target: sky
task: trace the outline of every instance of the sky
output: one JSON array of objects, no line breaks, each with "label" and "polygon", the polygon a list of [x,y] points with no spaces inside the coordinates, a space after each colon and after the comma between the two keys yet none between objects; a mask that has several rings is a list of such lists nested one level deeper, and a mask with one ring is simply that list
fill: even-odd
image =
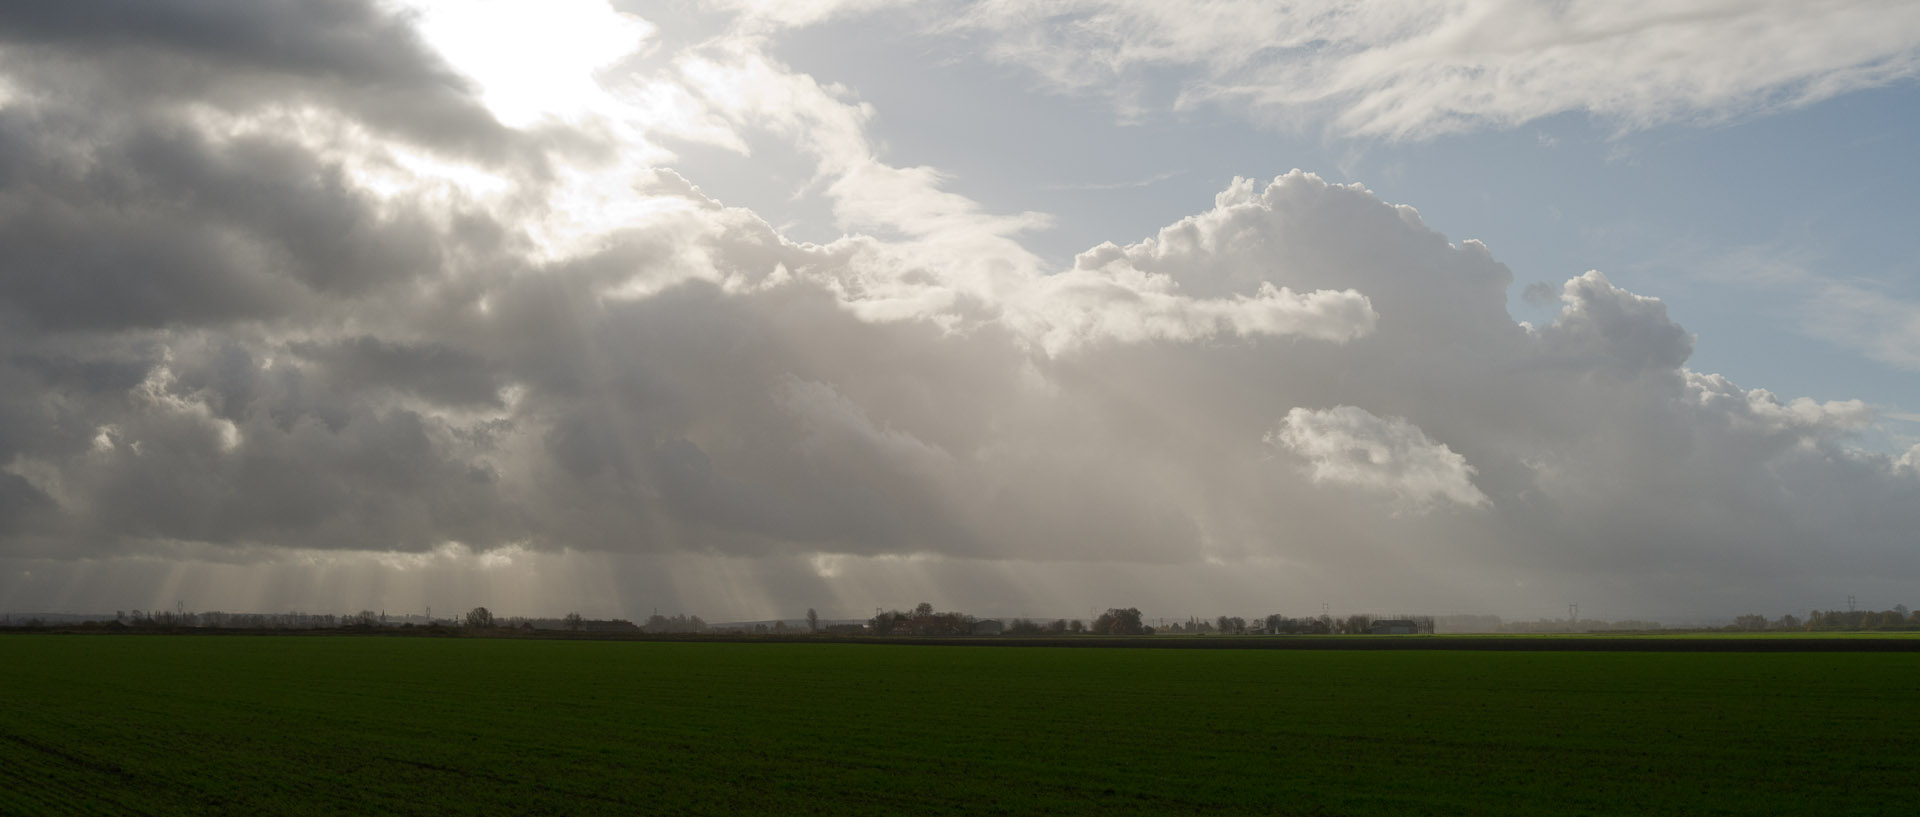
[{"label": "sky", "polygon": [[710,620],[857,618],[923,601],[983,616],[1083,617],[1116,605],[1163,617],[1371,612],[1669,619],[1920,603],[1920,161],[1920,5],[1870,0],[1259,2],[940,0],[410,2],[269,0],[104,1],[0,6],[0,608],[54,613],[146,609],[452,612],[483,604],[504,615],[696,613]]}]

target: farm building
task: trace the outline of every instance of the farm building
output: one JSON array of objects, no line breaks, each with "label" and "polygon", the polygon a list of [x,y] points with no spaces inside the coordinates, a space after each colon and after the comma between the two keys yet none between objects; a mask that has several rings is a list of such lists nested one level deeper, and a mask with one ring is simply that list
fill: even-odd
[{"label": "farm building", "polygon": [[1372,634],[1385,634],[1389,635],[1402,634],[1417,634],[1418,626],[1414,621],[1405,619],[1383,619],[1374,621],[1368,631]]},{"label": "farm building", "polygon": [[998,620],[982,620],[973,622],[971,629],[971,634],[977,636],[985,635],[990,636],[997,636],[1003,634],[1003,623]]}]

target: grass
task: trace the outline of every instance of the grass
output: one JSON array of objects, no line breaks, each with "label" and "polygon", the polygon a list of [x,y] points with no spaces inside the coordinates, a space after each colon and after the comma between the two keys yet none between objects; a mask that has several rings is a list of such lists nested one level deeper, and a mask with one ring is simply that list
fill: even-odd
[{"label": "grass", "polygon": [[0,636],[0,813],[9,814],[1155,814],[1188,813],[1409,815],[1740,814],[1910,814],[1920,752],[1920,654],[1215,651],[280,637],[114,637]]}]

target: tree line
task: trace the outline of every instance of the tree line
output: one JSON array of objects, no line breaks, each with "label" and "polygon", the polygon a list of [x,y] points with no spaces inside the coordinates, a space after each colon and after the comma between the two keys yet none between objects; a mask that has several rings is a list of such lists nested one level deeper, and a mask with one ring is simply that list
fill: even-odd
[{"label": "tree line", "polygon": [[1739,616],[1726,629],[1741,631],[1805,631],[1920,630],[1920,611],[1911,611],[1904,605],[1896,605],[1892,608],[1881,611],[1857,610],[1811,610],[1804,620],[1791,613],[1770,620],[1764,615],[1750,613]]},{"label": "tree line", "polygon": [[[574,632],[631,632],[651,634],[736,634],[741,635],[819,633],[888,636],[965,636],[987,631],[1022,636],[1196,634],[1247,635],[1367,635],[1381,618],[1373,614],[1291,617],[1276,613],[1253,617],[1220,615],[1210,620],[1196,617],[1150,627],[1138,607],[1110,608],[1092,619],[982,619],[957,611],[939,611],[924,601],[909,610],[884,610],[862,625],[845,623],[822,625],[816,610],[807,610],[804,627],[781,621],[717,629],[695,614],[652,615],[639,624],[626,619],[587,619],[576,611],[559,618],[497,617],[483,605],[453,618],[395,617],[368,609],[346,614],[144,610],[115,611],[112,621],[84,621],[72,616],[55,616],[56,621],[6,616],[5,627],[81,626],[90,628],[286,630],[412,628],[463,628],[475,630],[560,630]],[[1750,632],[1920,630],[1920,612],[1897,605],[1887,610],[1812,610],[1803,618],[1790,612],[1774,618],[1754,613],[1740,615],[1722,630]],[[1663,630],[1658,621],[1543,618],[1531,621],[1506,621],[1492,615],[1395,615],[1389,619],[1412,622],[1417,633],[1452,632],[1547,633]],[[987,621],[1000,626],[976,629]]]},{"label": "tree line", "polygon": [[[868,632],[878,636],[957,636],[974,634],[978,618],[959,612],[937,612],[930,603],[922,602],[909,611],[891,610],[880,613],[868,621]],[[1061,619],[1046,621],[1017,618],[1005,622],[1000,632],[1012,635],[1061,635],[1066,634],[1149,635],[1154,633],[1154,628],[1145,624],[1140,609],[1129,608],[1110,608],[1092,621]]]}]

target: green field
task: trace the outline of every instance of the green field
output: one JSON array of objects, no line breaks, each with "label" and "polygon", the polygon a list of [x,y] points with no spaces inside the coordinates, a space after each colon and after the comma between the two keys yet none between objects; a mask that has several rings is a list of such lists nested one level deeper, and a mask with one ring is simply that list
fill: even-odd
[{"label": "green field", "polygon": [[1120,814],[1915,814],[1920,808],[1920,653],[1858,654],[1243,651],[535,641],[485,639],[20,635],[0,637],[0,814]]}]

